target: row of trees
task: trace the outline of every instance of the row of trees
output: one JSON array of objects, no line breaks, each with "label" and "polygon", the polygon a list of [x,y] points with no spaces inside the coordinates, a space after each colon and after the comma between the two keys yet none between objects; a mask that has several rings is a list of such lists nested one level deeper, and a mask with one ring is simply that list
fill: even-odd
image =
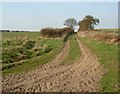
[{"label": "row of trees", "polygon": [[77,26],[79,26],[79,30],[93,30],[95,25],[99,24],[99,19],[92,17],[94,16],[88,15],[86,16],[85,16],[83,20],[78,22],[76,22],[78,21],[73,18],[70,18],[65,21],[64,24],[64,25],[68,27],[64,28],[59,28],[61,29],[55,28],[45,28],[40,31],[42,32],[40,32],[43,37],[50,37],[54,38],[58,37],[62,37],[62,36],[67,34],[68,35],[72,33],[73,33],[74,29],[75,31],[75,26],[79,25]]},{"label": "row of trees", "polygon": [[28,32],[30,31],[25,31],[13,30],[12,31],[8,30],[0,30],[0,32]]},{"label": "row of trees", "polygon": [[79,27],[79,30],[93,30],[95,25],[98,25],[100,22],[98,18],[94,18],[94,17],[90,15],[86,15],[88,16],[85,16],[83,20],[78,22],[77,24],[77,22],[74,18],[70,18],[65,21],[64,24],[64,25],[69,27],[74,30],[74,26],[79,25],[80,29]]},{"label": "row of trees", "polygon": [[0,30],[0,32],[10,32],[10,30]]}]

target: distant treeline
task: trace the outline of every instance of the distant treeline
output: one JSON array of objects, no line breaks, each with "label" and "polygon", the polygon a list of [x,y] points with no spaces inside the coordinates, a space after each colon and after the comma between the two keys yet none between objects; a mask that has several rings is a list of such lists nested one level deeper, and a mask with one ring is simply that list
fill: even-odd
[{"label": "distant treeline", "polygon": [[72,33],[74,31],[70,28],[67,27],[63,28],[45,28],[40,31],[41,35],[44,37],[52,37],[50,38],[63,37],[61,36],[65,35],[69,33]]},{"label": "distant treeline", "polygon": [[30,31],[25,31],[13,30],[9,31],[11,30],[0,30],[0,32],[28,32]]}]

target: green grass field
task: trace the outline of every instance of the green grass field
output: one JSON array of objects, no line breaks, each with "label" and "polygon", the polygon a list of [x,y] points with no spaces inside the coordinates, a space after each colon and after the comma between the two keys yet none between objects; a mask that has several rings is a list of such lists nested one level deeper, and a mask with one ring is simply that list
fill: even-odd
[{"label": "green grass field", "polygon": [[[3,64],[4,65],[10,65],[9,64],[14,65],[13,66],[9,68],[9,66],[8,67],[8,69],[2,71],[3,73],[3,75],[5,75],[13,73],[17,73],[30,70],[35,68],[36,67],[46,63],[52,60],[61,50],[64,44],[64,43],[63,39],[53,39],[55,40],[49,39],[39,39],[40,35],[40,34],[36,32],[32,33],[34,32],[14,32],[10,33],[3,33],[2,39],[3,37],[3,41],[6,40],[15,40],[15,37],[17,37],[21,39],[23,39],[27,36],[31,39],[36,41],[36,46],[39,47],[41,45],[47,45],[51,48],[54,49],[48,53],[41,54],[40,56],[34,57],[26,60],[21,63],[17,62],[17,64],[13,64],[15,65],[12,64],[15,62],[11,63]],[[9,48],[11,47],[7,47],[7,48],[9,52]],[[14,47],[16,47],[15,44]],[[19,41],[18,42],[19,44]]]},{"label": "green grass field", "polygon": [[118,45],[112,44],[112,45],[104,43],[105,42],[96,41],[81,37],[80,40],[87,46],[95,53],[99,56],[100,60],[100,64],[106,69],[106,73],[105,74],[101,80],[101,90],[104,92],[117,92],[118,90],[116,87],[116,86],[118,83]]},{"label": "green grass field", "polygon": [[14,39],[16,37],[23,38],[27,36],[32,39],[38,39],[40,36],[40,32],[6,32],[2,33],[2,40],[10,39]]}]

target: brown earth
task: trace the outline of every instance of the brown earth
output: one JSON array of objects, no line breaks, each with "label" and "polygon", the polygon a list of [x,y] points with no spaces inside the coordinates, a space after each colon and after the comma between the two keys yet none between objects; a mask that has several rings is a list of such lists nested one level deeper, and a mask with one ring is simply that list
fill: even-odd
[{"label": "brown earth", "polygon": [[36,69],[29,72],[20,74],[4,76],[3,79],[3,86],[2,90],[4,91],[13,92],[17,91],[20,92],[24,91],[25,92],[94,92],[99,90],[100,88],[99,80],[100,80],[103,74],[103,70],[99,63],[99,61],[96,55],[93,54],[85,45],[81,43],[77,36],[76,35],[76,40],[79,45],[80,50],[81,48],[82,54],[81,59],[74,62],[75,63],[62,65],[59,63],[67,56],[69,48],[69,40],[65,45],[65,46],[61,52],[53,61],[46,64]]}]

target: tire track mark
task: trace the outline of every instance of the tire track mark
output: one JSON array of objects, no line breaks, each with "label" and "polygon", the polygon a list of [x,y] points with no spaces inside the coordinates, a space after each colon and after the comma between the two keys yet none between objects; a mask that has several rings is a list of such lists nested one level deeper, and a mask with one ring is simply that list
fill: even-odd
[{"label": "tire track mark", "polygon": [[[11,91],[17,91],[22,92],[20,91],[31,92],[66,92],[70,92],[68,91],[75,92],[94,92],[98,90],[99,88],[99,81],[103,74],[103,70],[98,61],[98,58],[94,55],[91,52],[84,44],[82,44],[78,38],[77,36],[76,39],[76,40],[79,45],[80,50],[81,48],[82,54],[81,59],[69,65],[65,65],[61,66],[57,63],[59,62],[54,63],[51,64],[51,67],[49,67],[45,70],[44,67],[43,65],[43,70],[46,72],[41,72],[41,71],[39,68],[38,72],[31,74],[30,80],[24,80],[24,82],[15,83],[11,88],[7,87],[6,89],[10,90]],[[67,47],[66,49],[70,48],[69,47],[69,44]],[[66,54],[63,54],[63,60],[65,56],[64,55]],[[57,60],[60,62],[62,60]],[[59,59],[58,57],[56,60]],[[8,81],[10,84],[9,80]],[[66,50],[65,52],[67,52]]]}]

